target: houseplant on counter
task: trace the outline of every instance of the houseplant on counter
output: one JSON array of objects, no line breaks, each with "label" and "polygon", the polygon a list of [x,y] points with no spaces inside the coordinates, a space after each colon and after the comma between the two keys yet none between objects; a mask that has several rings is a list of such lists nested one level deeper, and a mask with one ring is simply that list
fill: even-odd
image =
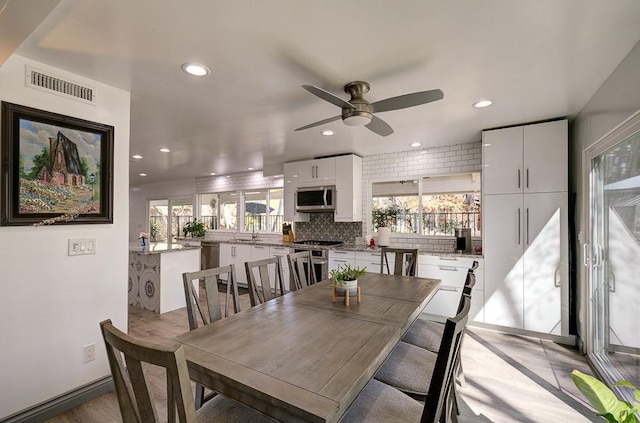
[{"label": "houseplant on counter", "polygon": [[195,219],[194,221],[188,222],[183,226],[183,233],[185,237],[189,235],[189,233],[191,237],[203,237],[205,234],[205,226],[201,219]]},{"label": "houseplant on counter", "polygon": [[330,275],[332,282],[332,286],[336,287],[336,293],[341,296],[345,295],[345,292],[348,292],[348,295],[355,295],[357,290],[357,279],[366,273],[366,268],[361,268],[357,266],[351,267],[349,263],[338,266],[338,268],[331,270]]}]

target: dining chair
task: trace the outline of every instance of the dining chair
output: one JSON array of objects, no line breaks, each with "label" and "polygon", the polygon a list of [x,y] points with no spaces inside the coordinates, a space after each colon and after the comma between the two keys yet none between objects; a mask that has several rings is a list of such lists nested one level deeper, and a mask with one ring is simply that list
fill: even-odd
[{"label": "dining chair", "polygon": [[313,267],[313,257],[310,250],[308,251],[303,251],[296,253],[292,253],[287,255],[290,272],[290,290],[298,290],[310,285],[317,283],[316,276]]},{"label": "dining chair", "polygon": [[[391,248],[387,247],[382,247],[381,254],[380,273],[407,276],[417,276],[417,265],[418,249]],[[389,255],[394,255],[394,260],[393,273],[390,272],[389,263]]]},{"label": "dining chair", "polygon": [[207,402],[203,407],[196,411],[183,346],[178,344],[168,345],[159,345],[133,338],[113,326],[111,320],[105,320],[100,324],[123,423],[154,423],[159,421],[156,405],[156,398],[162,397],[149,391],[150,380],[147,376],[145,366],[148,364],[161,367],[166,371],[166,412],[168,423],[194,423],[223,422],[229,423],[260,422],[273,422],[276,421],[248,407],[220,395]]},{"label": "dining chair", "polygon": [[[189,330],[193,330],[202,325],[206,325],[223,317],[218,292],[218,285],[221,281],[226,279],[225,300],[224,317],[229,317],[229,303],[233,302],[234,313],[240,312],[239,297],[235,274],[235,266],[232,264],[227,266],[183,273],[183,282],[185,294]],[[207,401],[216,395],[214,391],[205,396],[205,388],[201,385],[196,383],[195,406],[197,410]],[[199,290],[201,280],[204,280],[204,291]]]},{"label": "dining chair", "polygon": [[[414,322],[404,335],[402,341],[409,343],[436,353],[438,352],[444,329],[444,323],[422,315],[420,315]],[[476,282],[475,271],[478,267],[478,261],[474,261],[468,271],[462,293],[457,310],[458,313],[463,305],[464,294],[470,296],[474,287]]]},{"label": "dining chair", "polygon": [[[252,307],[270,300],[285,293],[283,279],[282,266],[280,256],[249,262],[245,262],[245,267],[249,291],[251,305]],[[274,276],[274,283],[272,287],[269,269],[269,265],[273,265],[275,269]],[[253,272],[257,270],[257,274]]]},{"label": "dining chair", "polygon": [[447,319],[440,350],[433,361],[423,362],[418,371],[421,377],[426,377],[428,381],[427,393],[424,403],[419,401],[378,379],[371,379],[346,411],[341,421],[343,423],[365,422],[370,423],[382,423],[395,421],[429,423],[446,423],[458,421],[456,417],[452,383],[455,367],[460,351],[461,341],[468,318],[470,303],[470,298],[465,296],[463,308],[456,316]]}]

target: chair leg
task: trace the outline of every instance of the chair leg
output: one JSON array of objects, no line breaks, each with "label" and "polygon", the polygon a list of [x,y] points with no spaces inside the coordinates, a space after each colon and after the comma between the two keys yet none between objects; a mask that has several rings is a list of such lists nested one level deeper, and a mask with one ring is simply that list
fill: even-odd
[{"label": "chair leg", "polygon": [[461,361],[459,361],[458,364],[456,382],[462,387],[464,387],[466,383],[465,375],[464,374]]},{"label": "chair leg", "polygon": [[195,407],[197,411],[204,403],[204,387],[201,385],[196,383],[195,403]]}]

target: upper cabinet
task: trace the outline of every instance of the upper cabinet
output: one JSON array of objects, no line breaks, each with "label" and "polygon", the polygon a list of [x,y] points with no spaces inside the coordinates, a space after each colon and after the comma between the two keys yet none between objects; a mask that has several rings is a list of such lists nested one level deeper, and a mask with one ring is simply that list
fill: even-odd
[{"label": "upper cabinet", "polygon": [[298,170],[297,185],[300,187],[306,187],[324,185],[334,185],[336,180],[336,158],[333,157],[328,158],[309,160],[297,162],[297,172]]},{"label": "upper cabinet", "polygon": [[341,156],[297,162],[285,163],[283,167],[284,181],[285,221],[309,222],[309,213],[300,213],[295,211],[295,195],[298,187],[307,187],[333,185],[336,193],[334,219],[337,222],[355,222],[362,221],[362,158],[355,155],[350,154]]},{"label": "upper cabinet", "polygon": [[552,192],[568,191],[567,169],[568,165],[568,156],[567,141],[568,123],[566,119],[557,121],[487,131],[483,131],[483,194],[498,194]]}]

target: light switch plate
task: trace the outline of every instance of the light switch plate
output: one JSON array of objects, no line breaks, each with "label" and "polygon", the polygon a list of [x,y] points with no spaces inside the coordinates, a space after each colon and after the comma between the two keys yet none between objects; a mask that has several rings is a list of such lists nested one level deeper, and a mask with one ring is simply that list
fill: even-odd
[{"label": "light switch plate", "polygon": [[96,239],[68,239],[68,255],[71,256],[81,255],[96,254]]}]

